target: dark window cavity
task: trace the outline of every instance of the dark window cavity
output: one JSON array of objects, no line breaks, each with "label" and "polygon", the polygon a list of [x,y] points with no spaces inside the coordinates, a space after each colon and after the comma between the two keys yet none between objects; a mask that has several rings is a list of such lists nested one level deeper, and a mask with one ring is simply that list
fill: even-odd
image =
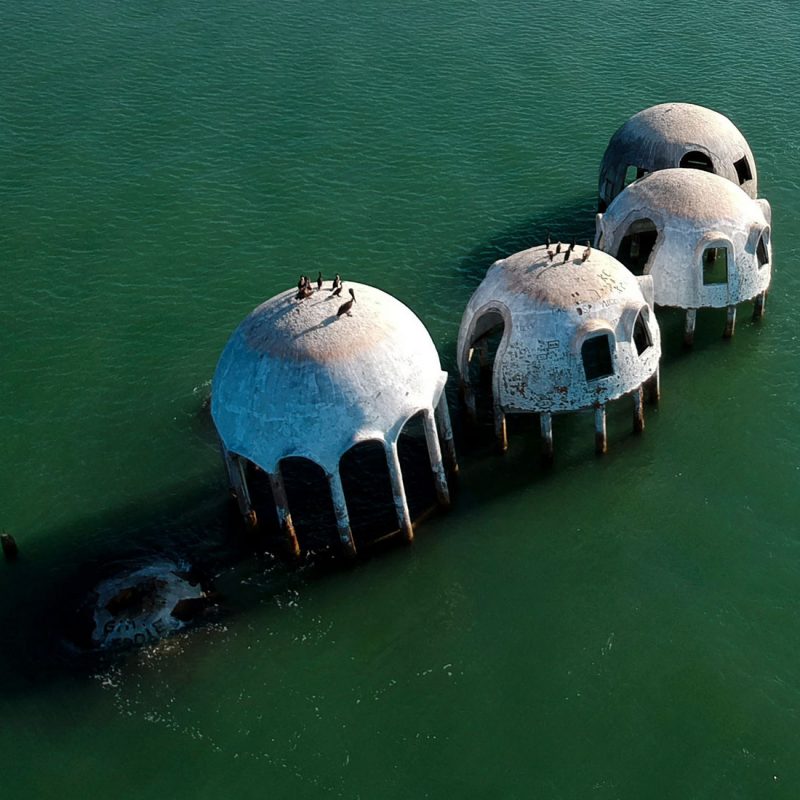
[{"label": "dark window cavity", "polygon": [[702,260],[703,280],[703,285],[714,285],[727,283],[728,279],[728,252],[726,247],[709,247],[704,251]]},{"label": "dark window cavity", "polygon": [[740,185],[752,179],[752,173],[746,155],[734,163],[734,165]]},{"label": "dark window cavity", "polygon": [[622,263],[635,275],[642,275],[658,238],[658,231],[653,221],[647,218],[636,221],[630,225],[625,236],[620,243],[616,257]]},{"label": "dark window cavity", "polygon": [[757,255],[757,260],[759,268],[763,266],[769,262],[766,240],[766,233],[762,232],[758,242],[756,253]]},{"label": "dark window cavity", "polygon": [[714,172],[713,164],[709,156],[699,151],[691,151],[684,155],[680,162],[680,167],[696,169],[709,172]]},{"label": "dark window cavity", "polygon": [[613,367],[609,334],[600,334],[587,339],[582,344],[581,353],[586,379],[589,381],[613,375],[614,371]]},{"label": "dark window cavity", "polygon": [[642,355],[646,350],[652,346],[652,339],[643,312],[639,312],[634,325],[633,336],[633,340],[638,354]]}]

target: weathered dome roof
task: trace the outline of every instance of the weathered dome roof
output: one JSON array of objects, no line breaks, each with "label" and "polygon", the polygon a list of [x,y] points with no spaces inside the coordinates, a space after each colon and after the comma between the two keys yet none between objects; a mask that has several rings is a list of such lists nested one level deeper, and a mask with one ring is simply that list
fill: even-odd
[{"label": "weathered dome roof", "polygon": [[711,160],[713,172],[741,186],[752,197],[757,197],[757,178],[755,160],[747,141],[735,125],[726,116],[705,107],[684,103],[666,103],[653,106],[634,115],[614,133],[605,152],[600,170],[599,189],[600,196],[607,204],[623,189],[626,169],[631,165],[647,172],[679,167],[682,159],[690,153],[699,153]]},{"label": "weathered dome roof", "polygon": [[[458,364],[463,380],[469,375],[470,351],[476,341],[502,321],[504,328],[493,371],[493,393],[504,411],[570,411],[613,399],[634,389],[655,373],[660,355],[660,337],[657,324],[651,313],[652,281],[649,277],[637,278],[613,257],[593,247],[586,262],[581,259],[586,245],[577,246],[565,264],[563,249],[550,260],[547,246],[536,246],[494,263],[469,301],[461,322],[458,343]],[[602,334],[611,335],[615,370],[602,380],[587,382],[580,353],[584,340]],[[639,313],[644,313],[652,346],[640,357],[633,343],[634,329]]]},{"label": "weathered dome roof", "polygon": [[[237,327],[220,357],[212,383],[212,415],[225,447],[271,472],[282,457],[300,456],[312,459],[330,473],[336,470],[340,456],[356,442],[371,439],[391,441],[398,436],[406,420],[418,411],[436,404],[446,379],[435,347],[424,325],[410,309],[388,294],[368,285],[346,282],[342,298],[333,298],[326,288],[302,301],[295,300],[296,290],[285,291],[260,305]],[[352,287],[356,297],[351,316],[336,314]]]},{"label": "weathered dome roof", "polygon": [[607,227],[615,226],[631,213],[649,217],[658,225],[659,220],[664,226],[681,220],[696,226],[705,226],[716,229],[732,226],[737,228],[757,224],[766,224],[765,212],[769,207],[766,201],[754,201],[740,187],[714,174],[693,169],[677,168],[652,173],[630,184],[621,194],[616,197],[602,218]]}]

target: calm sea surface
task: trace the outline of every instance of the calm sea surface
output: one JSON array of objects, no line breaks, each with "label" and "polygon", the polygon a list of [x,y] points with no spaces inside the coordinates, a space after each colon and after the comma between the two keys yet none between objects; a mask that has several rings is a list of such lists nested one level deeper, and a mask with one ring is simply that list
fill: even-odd
[{"label": "calm sea surface", "polygon": [[[641,798],[797,798],[800,794],[800,274],[800,106],[800,8],[795,2],[606,2],[262,0],[0,2],[0,526],[15,534],[23,554],[16,565],[0,564],[0,741],[2,798]],[[393,548],[348,570],[291,574],[239,544],[230,520],[221,465],[205,405],[216,360],[233,327],[259,302],[317,270],[380,286],[411,306],[427,325],[450,373],[463,305],[494,259],[538,242],[548,228],[562,239],[592,234],[598,166],[609,137],[630,114],[672,99],[708,105],[730,116],[749,140],[774,217],[775,267],[766,320],[755,326],[743,307],[734,340],[721,340],[724,312],[700,314],[695,352],[680,352],[680,317],[661,315],[666,345],[660,409],[648,412],[646,435],[632,438],[628,403],[609,415],[609,457],[594,458],[591,414],[556,421],[557,465],[549,474],[538,467],[538,436],[530,420],[512,425],[508,456],[496,457],[488,443],[461,447],[462,487],[453,512],[424,523],[413,548]],[[198,559],[217,574],[224,608],[211,624],[119,659],[101,663],[72,653],[62,641],[79,602],[101,574],[153,554]]]}]

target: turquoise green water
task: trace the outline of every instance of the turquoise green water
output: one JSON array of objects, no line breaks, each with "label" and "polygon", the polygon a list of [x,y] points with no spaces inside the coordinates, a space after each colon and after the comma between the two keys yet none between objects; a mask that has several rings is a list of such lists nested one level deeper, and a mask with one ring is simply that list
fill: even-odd
[{"label": "turquoise green water", "polygon": [[[22,4],[0,0],[0,527],[15,533],[23,555],[16,565],[0,564],[0,739],[3,797],[688,798],[795,798],[800,790],[800,532],[797,525],[800,436],[797,244],[800,240],[796,83],[800,68],[800,11],[794,3],[641,3],[327,2],[90,2]],[[564,238],[592,232],[597,170],[609,135],[634,111],[669,99],[706,104],[732,117],[757,155],[761,193],[772,202],[776,269],[766,320],[754,326],[743,311],[733,342],[721,341],[722,316],[701,314],[694,353],[678,348],[680,319],[664,315],[663,401],[642,438],[631,438],[628,406],[611,413],[609,457],[594,459],[591,416],[556,421],[557,468],[541,472],[536,432],[528,421],[511,426],[511,451],[503,459],[481,445],[462,450],[462,487],[453,512],[423,524],[413,549],[391,549],[346,572],[290,575],[236,543],[214,436],[203,408],[217,356],[234,326],[254,305],[317,269],[380,286],[413,307],[429,328],[450,371],[462,308],[493,259],[539,241],[547,228]],[[218,571],[224,609],[212,624],[108,664],[76,658],[58,643],[79,599],[108,565],[154,553],[200,558]]]}]

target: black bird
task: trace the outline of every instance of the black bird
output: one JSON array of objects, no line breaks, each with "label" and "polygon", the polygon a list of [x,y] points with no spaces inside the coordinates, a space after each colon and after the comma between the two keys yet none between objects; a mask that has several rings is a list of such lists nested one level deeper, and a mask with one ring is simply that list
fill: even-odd
[{"label": "black bird", "polygon": [[351,299],[340,306],[337,312],[337,317],[341,317],[342,315],[346,315],[350,316],[352,307],[355,302],[355,297],[354,290],[350,287],[349,292],[351,296]]},{"label": "black bird", "polygon": [[553,253],[550,249],[547,250],[547,254],[550,262],[551,260],[552,262],[554,254]]},{"label": "black bird", "polygon": [[564,254],[563,263],[565,263],[569,260],[570,254],[569,248]]},{"label": "black bird", "polygon": [[571,244],[570,244],[568,249],[567,251],[568,255],[572,255],[571,254],[576,245],[575,239],[574,238]]},{"label": "black bird", "polygon": [[341,295],[342,289],[342,285],[341,280],[338,285],[333,289],[331,290],[332,292],[332,297],[338,297]]},{"label": "black bird", "polygon": [[303,288],[305,284],[305,276],[301,275],[298,282],[297,286],[298,292],[302,291]]},{"label": "black bird", "polygon": [[558,254],[561,252],[561,244],[559,241],[556,246],[556,248],[555,253]]},{"label": "black bird", "polygon": [[342,287],[342,281],[339,274],[336,273],[330,290],[332,292],[336,289]]},{"label": "black bird", "polygon": [[319,271],[318,274],[317,283],[317,287],[318,291],[322,289],[323,283],[323,279],[321,271]]},{"label": "black bird", "polygon": [[587,239],[586,244],[587,246],[583,253],[582,257],[582,261],[586,261],[590,256],[592,251],[590,243]]},{"label": "black bird", "polygon": [[549,229],[546,233],[546,244],[548,248],[550,247],[551,243],[551,239],[549,231]]}]

